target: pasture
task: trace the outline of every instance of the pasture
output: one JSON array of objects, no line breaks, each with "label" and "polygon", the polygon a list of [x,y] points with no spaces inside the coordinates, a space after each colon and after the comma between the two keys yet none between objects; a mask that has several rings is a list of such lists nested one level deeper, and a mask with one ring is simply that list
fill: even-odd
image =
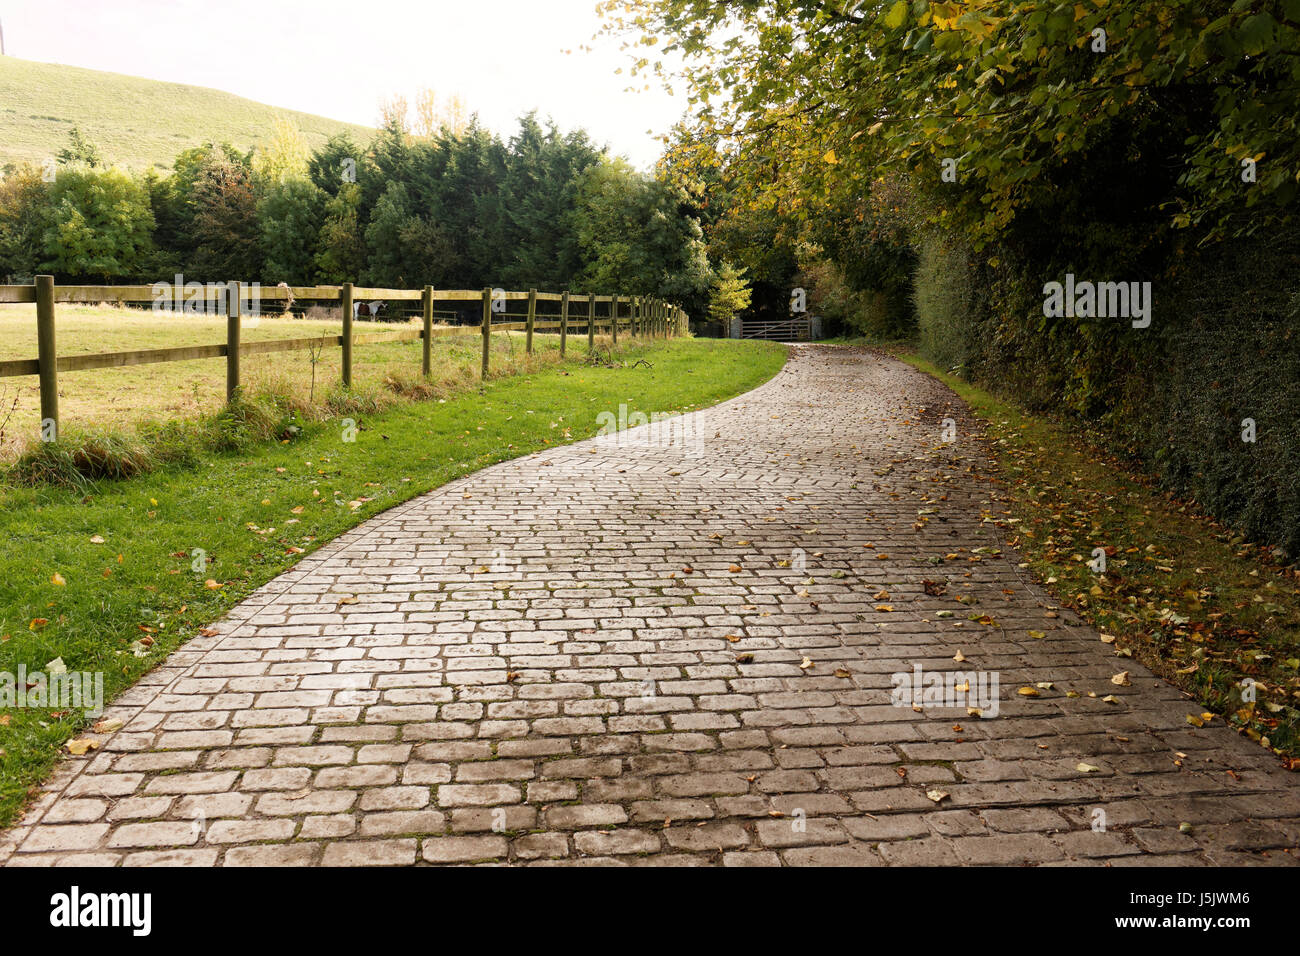
[{"label": "pasture", "polygon": [[[214,358],[115,368],[63,372],[58,379],[61,415],[70,427],[128,431],[140,422],[192,418],[220,409],[225,400],[225,358]],[[223,343],[226,335],[225,316],[176,314],[110,306],[60,304],[56,323],[60,356]],[[248,355],[242,359],[243,386],[251,393],[274,393],[305,409],[320,403],[341,380],[341,352],[336,346],[323,349]],[[421,341],[358,344],[353,359],[354,388],[384,397],[404,390],[421,378]],[[440,335],[434,340],[432,373],[421,393],[442,399],[478,382],[483,339],[477,326],[465,326],[464,334]],[[40,410],[38,379],[34,375],[0,379],[0,462],[12,460],[39,432]],[[308,318],[246,317],[241,332],[243,342],[340,335],[342,324],[336,310],[319,309]],[[546,366],[558,358],[558,336],[536,335],[534,356],[525,355],[524,333],[502,330],[492,336],[492,377]],[[37,355],[36,306],[0,304],[0,361],[33,358]],[[357,323],[358,332],[382,333],[418,329],[419,318],[405,322]],[[585,335],[570,336],[569,349],[586,350]]]}]

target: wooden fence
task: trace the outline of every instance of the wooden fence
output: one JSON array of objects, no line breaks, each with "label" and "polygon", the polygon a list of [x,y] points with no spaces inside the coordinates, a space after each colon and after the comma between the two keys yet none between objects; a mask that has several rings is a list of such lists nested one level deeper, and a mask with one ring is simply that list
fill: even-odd
[{"label": "wooden fence", "polygon": [[[434,301],[482,301],[482,378],[489,374],[490,340],[492,332],[525,331],[527,353],[532,354],[534,332],[558,332],[560,356],[564,356],[569,333],[585,331],[590,348],[598,328],[608,331],[616,344],[621,329],[640,337],[671,337],[687,330],[687,316],[679,307],[651,297],[491,290],[405,290],[333,286],[261,288],[238,283],[179,286],[56,286],[52,276],[36,276],[33,285],[0,286],[0,303],[35,303],[37,308],[38,358],[0,361],[0,377],[39,375],[42,434],[58,435],[58,372],[226,357],[227,401],[233,399],[240,386],[240,359],[246,355],[337,346],[342,348],[342,383],[351,387],[353,346],[361,344],[423,340],[423,375],[430,375],[433,338],[464,333],[466,326],[433,328]],[[171,303],[226,305],[227,336],[226,343],[57,357],[55,303],[112,304],[155,302],[165,294]],[[302,300],[340,302],[342,335],[240,343],[242,304],[256,297],[259,312],[263,303]],[[353,301],[421,301],[422,329],[355,334]],[[538,302],[559,302],[559,321],[538,321]],[[527,301],[527,313],[511,315],[505,311],[508,301]],[[524,321],[501,321],[522,316]]]}]

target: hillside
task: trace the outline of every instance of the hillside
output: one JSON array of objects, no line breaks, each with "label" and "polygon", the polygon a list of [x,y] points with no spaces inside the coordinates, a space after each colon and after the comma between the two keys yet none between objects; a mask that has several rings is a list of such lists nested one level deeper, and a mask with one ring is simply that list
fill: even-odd
[{"label": "hillside", "polygon": [[68,132],[75,126],[100,149],[107,161],[140,170],[153,166],[168,170],[178,151],[207,141],[226,142],[245,150],[269,136],[273,117],[284,116],[296,122],[313,149],[338,132],[349,131],[360,144],[369,141],[374,129],[295,111],[277,108],[213,89],[158,81],[76,67],[23,60],[0,56],[0,165],[27,160],[38,164],[68,145]]}]

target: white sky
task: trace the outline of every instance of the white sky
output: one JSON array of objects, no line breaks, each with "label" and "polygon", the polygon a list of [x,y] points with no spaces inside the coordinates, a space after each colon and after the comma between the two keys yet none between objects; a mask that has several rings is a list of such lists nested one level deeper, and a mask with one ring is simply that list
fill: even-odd
[{"label": "white sky", "polygon": [[417,90],[429,86],[441,96],[458,93],[487,126],[508,136],[518,116],[536,107],[541,118],[552,117],[563,130],[584,126],[596,141],[644,168],[653,164],[662,146],[653,137],[667,132],[687,106],[684,97],[671,97],[655,82],[648,91],[628,93],[627,57],[616,38],[592,39],[601,24],[593,0],[227,0],[0,0],[0,18],[8,55],[215,88],[272,105],[367,125],[377,125],[381,99],[404,93],[413,107]]}]

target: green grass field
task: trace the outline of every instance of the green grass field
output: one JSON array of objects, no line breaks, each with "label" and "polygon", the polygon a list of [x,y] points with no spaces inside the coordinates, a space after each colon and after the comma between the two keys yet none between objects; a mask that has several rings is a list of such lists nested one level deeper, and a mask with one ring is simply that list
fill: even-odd
[{"label": "green grass field", "polygon": [[[48,486],[25,488],[0,485],[0,605],[0,672],[37,671],[59,657],[71,672],[103,672],[106,697],[111,698],[242,598],[345,530],[411,497],[496,462],[589,437],[598,431],[597,416],[626,402],[651,411],[676,412],[706,406],[748,390],[773,376],[785,361],[785,348],[771,343],[679,339],[670,342],[625,344],[613,367],[586,364],[584,339],[566,362],[492,381],[481,395],[475,388],[441,401],[404,402],[360,420],[355,443],[345,442],[337,419],[312,423],[291,443],[262,445],[239,453],[208,455],[197,468],[167,467],[126,482],[102,483],[89,494]],[[79,711],[16,709],[0,713],[0,826],[13,820],[32,786],[50,769],[64,743],[87,722]],[[194,549],[202,549],[210,562],[201,573],[194,572]],[[643,356],[653,367],[630,367]]]},{"label": "green grass field", "polygon": [[27,161],[39,165],[68,145],[70,129],[77,126],[84,137],[99,147],[107,162],[141,170],[153,167],[169,170],[178,152],[208,142],[227,142],[243,151],[269,138],[274,118],[285,117],[298,125],[310,147],[316,148],[336,133],[348,131],[359,145],[367,144],[375,133],[373,129],[296,111],[280,109],[216,90],[62,65],[30,61],[0,56],[0,166]]},{"label": "green grass field", "polygon": [[[60,373],[59,381],[61,426],[70,433],[90,428],[127,430],[144,421],[195,417],[218,410],[225,399],[225,358]],[[57,308],[58,349],[60,356],[224,343],[226,320],[220,316],[174,315],[113,307],[62,305]],[[314,371],[311,352],[305,350],[244,357],[242,368],[243,387],[253,392],[266,391],[289,397],[299,403],[318,402],[341,378],[341,350],[335,346],[319,351]],[[39,393],[35,375],[0,379],[0,465],[13,459],[23,447],[38,439]],[[383,393],[393,383],[418,378],[421,368],[421,342],[362,344],[354,349],[354,382],[357,388]],[[481,339],[478,327],[466,327],[465,334],[435,339],[431,387],[437,398],[477,381],[481,359]],[[263,317],[247,320],[241,334],[244,341],[340,335],[342,321],[322,310],[322,319]],[[0,360],[34,358],[37,353],[34,305],[0,306]],[[549,334],[536,336],[537,356],[525,360],[523,333],[494,333],[492,370],[509,375],[528,365],[543,365],[558,358],[558,337]],[[357,335],[416,328],[414,324],[358,322]]]}]

